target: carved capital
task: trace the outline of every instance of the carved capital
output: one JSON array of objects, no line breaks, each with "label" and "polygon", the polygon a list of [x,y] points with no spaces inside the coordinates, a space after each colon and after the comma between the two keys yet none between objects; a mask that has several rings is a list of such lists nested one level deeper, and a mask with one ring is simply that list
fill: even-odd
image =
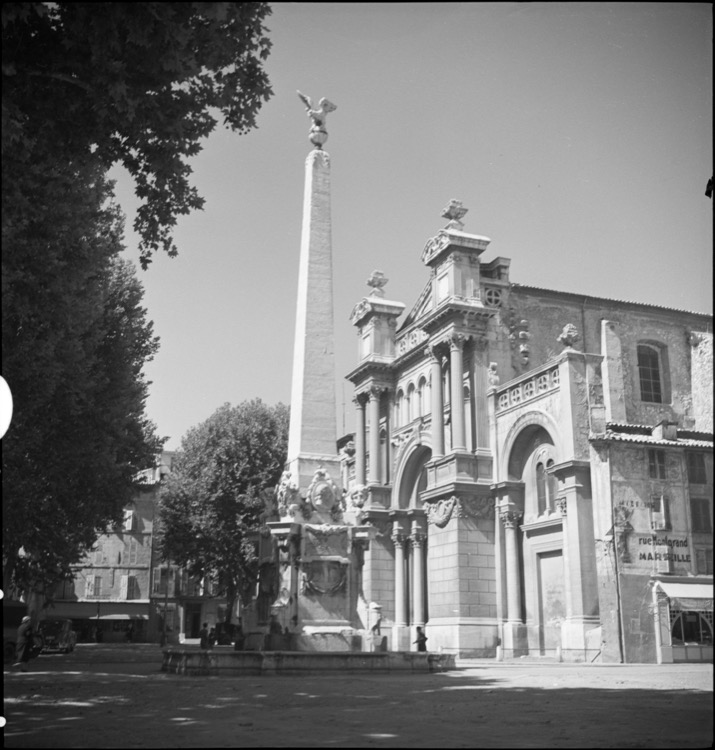
[{"label": "carved capital", "polygon": [[425,348],[424,352],[426,357],[430,359],[431,364],[438,362],[441,367],[443,356],[444,342],[429,342]]},{"label": "carved capital", "polygon": [[503,524],[506,529],[515,529],[520,522],[523,515],[519,512],[509,508],[500,510],[500,517]]},{"label": "carved capital", "polygon": [[459,351],[463,350],[467,338],[464,334],[458,333],[453,333],[449,338],[450,351]]},{"label": "carved capital", "polygon": [[563,518],[567,515],[567,497],[560,497],[555,502],[556,508]]},{"label": "carved capital", "polygon": [[395,547],[403,546],[405,542],[405,535],[400,531],[393,529],[392,533],[390,537]]},{"label": "carved capital", "polygon": [[373,385],[367,390],[368,396],[371,401],[375,400],[379,400],[384,392],[386,391],[386,387],[377,386]]},{"label": "carved capital", "polygon": [[413,549],[418,549],[423,547],[426,541],[426,536],[425,532],[420,529],[414,529],[411,534],[409,538]]},{"label": "carved capital", "polygon": [[354,395],[352,401],[356,408],[360,410],[364,410],[368,398],[367,394],[363,392],[359,392]]}]

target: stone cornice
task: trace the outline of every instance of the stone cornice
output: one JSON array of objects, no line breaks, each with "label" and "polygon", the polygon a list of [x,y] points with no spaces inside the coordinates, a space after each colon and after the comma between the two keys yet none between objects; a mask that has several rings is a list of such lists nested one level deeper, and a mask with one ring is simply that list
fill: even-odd
[{"label": "stone cornice", "polygon": [[394,371],[394,362],[376,361],[366,359],[344,377],[357,387],[369,386],[368,380],[377,381],[388,388],[393,388],[395,376]]}]

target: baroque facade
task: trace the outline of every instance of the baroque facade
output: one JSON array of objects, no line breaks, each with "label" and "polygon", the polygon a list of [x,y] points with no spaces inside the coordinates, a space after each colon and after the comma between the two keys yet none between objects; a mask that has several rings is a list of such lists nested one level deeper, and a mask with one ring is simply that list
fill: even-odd
[{"label": "baroque facade", "polygon": [[659,662],[712,659],[712,533],[713,513],[712,316],[533,287],[510,281],[508,258],[481,259],[491,240],[464,231],[462,205],[453,200],[442,214],[450,223],[427,242],[421,257],[430,279],[403,321],[404,304],[385,298],[385,276],[376,271],[367,283],[373,290],[355,306],[351,318],[359,338],[359,363],[347,376],[354,387],[356,430],[352,440],[342,440],[342,475],[346,506],[374,530],[362,571],[363,625],[368,628],[370,606],[378,608],[392,649],[412,649],[417,625],[426,627],[429,650],[488,657],[550,656],[573,661]]}]

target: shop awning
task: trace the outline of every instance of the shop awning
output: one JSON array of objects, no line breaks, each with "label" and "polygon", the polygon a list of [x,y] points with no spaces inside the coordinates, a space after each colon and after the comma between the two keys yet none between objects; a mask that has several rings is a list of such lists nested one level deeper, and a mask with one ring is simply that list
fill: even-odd
[{"label": "shop awning", "polygon": [[102,615],[97,619],[102,620],[147,620],[149,619],[148,615],[144,614],[111,614],[107,615]]},{"label": "shop awning", "polygon": [[713,589],[712,585],[701,583],[675,583],[661,581],[657,581],[656,585],[665,593],[669,600],[671,609],[683,611],[713,611]]}]

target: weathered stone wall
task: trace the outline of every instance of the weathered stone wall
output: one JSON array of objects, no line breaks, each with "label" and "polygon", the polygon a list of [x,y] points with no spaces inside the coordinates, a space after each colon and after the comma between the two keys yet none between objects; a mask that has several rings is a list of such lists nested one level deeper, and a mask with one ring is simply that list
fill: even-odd
[{"label": "weathered stone wall", "polygon": [[713,432],[713,333],[695,333],[691,336],[690,342],[692,349],[692,409],[695,422],[695,429],[707,432]]},{"label": "weathered stone wall", "polygon": [[[512,367],[513,377],[529,369],[540,366],[561,352],[563,348],[557,339],[566,323],[572,323],[581,335],[574,348],[590,353],[607,354],[602,349],[602,320],[613,323],[610,336],[617,337],[622,354],[623,401],[626,419],[629,423],[652,425],[664,419],[678,422],[682,426],[687,418],[695,417],[699,421],[697,429],[712,430],[712,332],[700,335],[691,355],[691,331],[711,330],[713,324],[708,316],[631,304],[526,288],[515,285],[509,295],[509,310],[502,315],[501,337],[509,337],[508,321],[527,321],[529,355],[528,364]],[[637,362],[637,346],[640,341],[657,345],[664,353],[663,368],[663,385],[666,392],[665,403],[659,404],[641,401]]]},{"label": "weathered stone wall", "polygon": [[370,548],[365,554],[365,562],[363,567],[362,576],[363,595],[368,605],[374,602],[382,607],[383,627],[395,621],[395,568],[393,544],[388,534],[379,534],[370,542]]}]

